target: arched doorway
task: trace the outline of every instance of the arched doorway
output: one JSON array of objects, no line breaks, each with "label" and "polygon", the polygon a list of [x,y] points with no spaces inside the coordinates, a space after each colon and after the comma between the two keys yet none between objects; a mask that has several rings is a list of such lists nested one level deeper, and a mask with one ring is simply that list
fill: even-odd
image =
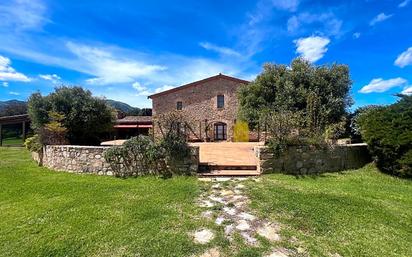
[{"label": "arched doorway", "polygon": [[214,140],[217,141],[226,140],[227,138],[227,127],[226,123],[220,122],[218,122],[214,124]]}]

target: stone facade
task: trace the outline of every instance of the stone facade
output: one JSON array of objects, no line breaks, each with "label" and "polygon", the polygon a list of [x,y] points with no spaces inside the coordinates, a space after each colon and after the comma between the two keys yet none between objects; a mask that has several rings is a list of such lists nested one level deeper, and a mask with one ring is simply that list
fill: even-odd
[{"label": "stone facade", "polygon": [[[186,85],[154,95],[150,96],[152,100],[153,114],[153,123],[155,135],[161,135],[161,129],[157,120],[160,115],[175,111],[180,112],[190,127],[188,130],[189,139],[194,140],[205,141],[209,140],[213,141],[215,138],[215,123],[226,124],[226,140],[229,141],[233,138],[233,128],[237,115],[238,105],[237,92],[241,86],[249,82],[223,75],[218,75],[213,77]],[[217,99],[218,95],[224,95],[224,108],[217,108]],[[182,102],[182,110],[177,110],[177,102]]]},{"label": "stone facade", "polygon": [[[48,145],[43,148],[42,154],[32,154],[33,159],[41,165],[54,170],[76,173],[90,173],[100,175],[114,175],[110,165],[104,160],[104,152],[110,147],[96,146],[86,146],[64,145]],[[186,166],[181,168],[188,168],[193,172],[197,172],[199,164],[199,146],[191,146],[191,153],[190,160],[185,161]]]},{"label": "stone facade", "polygon": [[270,152],[268,148],[264,147],[255,147],[255,153],[258,159],[258,168],[261,173],[274,173],[278,172],[282,173],[302,175],[312,174],[341,171],[349,169],[356,169],[361,167],[370,162],[371,160],[366,144],[354,144],[350,145],[339,145],[329,148],[318,148],[307,146],[290,146],[282,153],[278,156]]}]

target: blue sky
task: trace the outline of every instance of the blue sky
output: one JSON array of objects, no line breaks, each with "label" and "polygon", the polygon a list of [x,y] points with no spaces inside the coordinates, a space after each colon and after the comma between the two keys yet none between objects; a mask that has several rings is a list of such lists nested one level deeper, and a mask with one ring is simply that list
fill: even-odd
[{"label": "blue sky", "polygon": [[0,5],[0,100],[17,99],[25,100],[33,92],[49,93],[58,85],[80,85],[91,90],[96,95],[122,101],[138,107],[149,107],[151,103],[147,95],[220,73],[251,80],[259,73],[266,62],[289,64],[294,57],[301,56],[319,65],[336,62],[349,65],[353,82],[352,94],[355,100],[355,107],[370,104],[386,104],[394,102],[396,92],[412,93],[412,0],[318,1],[288,0],[228,1],[117,1],[75,0],[71,1],[55,0],[1,0]]}]

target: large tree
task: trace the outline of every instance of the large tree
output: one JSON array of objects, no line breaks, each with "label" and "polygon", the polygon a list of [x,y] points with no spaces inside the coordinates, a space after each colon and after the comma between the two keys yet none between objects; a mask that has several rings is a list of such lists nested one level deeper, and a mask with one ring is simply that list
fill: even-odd
[{"label": "large tree", "polygon": [[32,123],[33,130],[39,131],[52,121],[51,113],[56,113],[62,115],[61,123],[66,130],[66,136],[70,143],[83,145],[88,144],[98,144],[101,136],[111,130],[115,117],[114,109],[108,106],[104,100],[96,97],[92,96],[91,92],[80,87],[63,87],[56,88],[54,92],[44,97],[39,93],[35,93],[30,96],[28,103],[28,110]]},{"label": "large tree", "polygon": [[290,66],[275,64],[265,64],[263,72],[251,83],[242,87],[239,93],[239,118],[248,122],[254,128],[264,114],[270,112],[275,112],[281,110],[291,112],[298,112],[302,113],[305,120],[305,126],[312,130],[319,130],[324,131],[327,126],[341,122],[344,118],[348,108],[352,103],[352,99],[350,95],[351,82],[348,66],[336,64],[319,66],[316,66],[305,60],[298,58],[293,60]]}]

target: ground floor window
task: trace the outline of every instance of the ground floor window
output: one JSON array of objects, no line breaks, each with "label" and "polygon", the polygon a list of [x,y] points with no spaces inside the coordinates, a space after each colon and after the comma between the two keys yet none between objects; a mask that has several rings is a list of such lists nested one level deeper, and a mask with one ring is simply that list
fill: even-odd
[{"label": "ground floor window", "polygon": [[214,139],[217,140],[226,140],[227,138],[227,127],[225,123],[218,122],[220,123],[214,123]]}]

